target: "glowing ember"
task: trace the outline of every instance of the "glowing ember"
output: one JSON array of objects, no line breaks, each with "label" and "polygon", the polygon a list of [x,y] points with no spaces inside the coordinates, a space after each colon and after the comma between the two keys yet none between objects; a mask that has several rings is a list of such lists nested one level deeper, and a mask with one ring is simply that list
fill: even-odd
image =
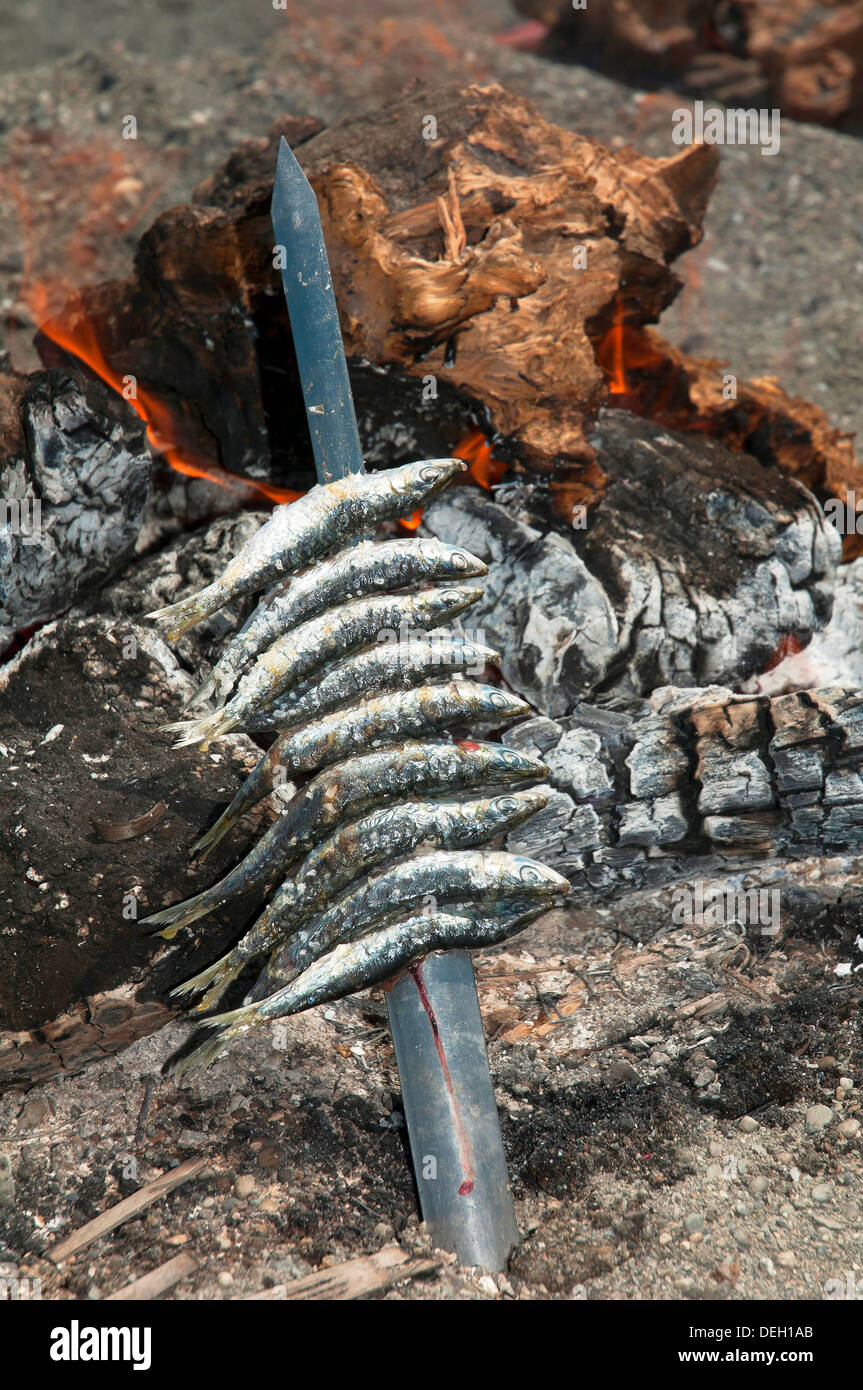
[{"label": "glowing ember", "polygon": [[772,671],[783,661],[788,657],[799,654],[804,648],[804,644],[795,633],[787,633],[781,639],[775,651],[771,656],[764,668],[762,674]]}]

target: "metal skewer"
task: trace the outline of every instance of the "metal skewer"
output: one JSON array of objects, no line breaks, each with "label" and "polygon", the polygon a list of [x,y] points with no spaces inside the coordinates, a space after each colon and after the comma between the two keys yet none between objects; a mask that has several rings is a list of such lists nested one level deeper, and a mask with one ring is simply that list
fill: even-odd
[{"label": "metal skewer", "polygon": [[[387,990],[388,1009],[422,1214],[437,1247],[455,1251],[461,1263],[501,1271],[518,1236],[471,959],[466,951],[431,954]],[[281,139],[272,204],[272,219],[277,248],[282,248],[282,276],[319,482],[329,482],[365,470],[321,221],[316,196],[285,139]]]}]

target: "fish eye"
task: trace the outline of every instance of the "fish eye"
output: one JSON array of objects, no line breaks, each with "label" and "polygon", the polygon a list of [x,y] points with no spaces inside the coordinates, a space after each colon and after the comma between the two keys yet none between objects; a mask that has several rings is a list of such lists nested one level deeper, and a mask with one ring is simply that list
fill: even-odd
[{"label": "fish eye", "polygon": [[452,556],[452,564],[454,569],[463,571],[468,568],[468,563],[466,555],[461,552],[454,552]]},{"label": "fish eye", "polygon": [[432,483],[438,480],[444,474],[444,470],[441,466],[427,465],[420,470],[420,477],[423,482]]},{"label": "fish eye", "polygon": [[490,697],[490,702],[496,709],[504,709],[509,707],[509,700],[505,693],[500,691],[495,691]]},{"label": "fish eye", "polygon": [[543,881],[544,875],[534,866],[530,864],[524,864],[519,870],[519,877],[522,882],[530,884],[538,883]]},{"label": "fish eye", "polygon": [[498,809],[504,813],[508,813],[517,809],[520,804],[515,798],[507,797],[497,799],[496,805]]}]

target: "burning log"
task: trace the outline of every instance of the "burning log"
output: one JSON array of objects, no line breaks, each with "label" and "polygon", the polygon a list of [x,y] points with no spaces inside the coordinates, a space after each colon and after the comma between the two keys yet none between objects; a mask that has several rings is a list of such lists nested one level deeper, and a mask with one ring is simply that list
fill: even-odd
[{"label": "burning log", "polygon": [[0,516],[0,649],[6,646],[17,631],[50,618],[96,587],[122,566],[134,549],[147,496],[151,462],[142,427],[120,400],[98,383],[65,371],[37,371],[27,378],[8,373],[0,378],[0,492],[4,512]]},{"label": "burning log", "polygon": [[863,72],[863,7],[858,0],[789,0],[780,6],[769,0],[744,0],[739,5],[722,0],[664,0],[621,0],[613,5],[574,8],[569,0],[515,0],[518,10],[553,31],[546,50],[566,53],[625,78],[655,84],[657,79],[728,102],[779,106],[785,116],[825,123],[859,119],[863,110],[860,79]]},{"label": "burning log", "polygon": [[[854,498],[863,496],[863,465],[857,460],[851,437],[832,427],[822,409],[799,398],[789,398],[771,377],[741,382],[723,375],[723,364],[709,359],[694,359],[664,341],[654,329],[635,327],[638,312],[634,305],[631,312],[620,304],[615,311],[611,324],[599,341],[597,356],[609,373],[610,402],[676,429],[709,435],[733,450],[747,450],[763,463],[770,464],[797,479],[822,498],[833,497],[854,511]],[[862,552],[863,539],[852,525],[846,532],[842,550],[847,561]]]},{"label": "burning log", "polygon": [[268,213],[278,138],[282,132],[295,144],[320,200],[366,458],[373,463],[458,452],[479,426],[501,463],[547,476],[559,519],[568,525],[576,507],[598,503],[605,480],[589,431],[603,403],[622,405],[674,426],[706,433],[794,474],[826,494],[843,496],[857,475],[853,451],[817,407],[789,398],[771,381],[736,382],[736,397],[728,392],[720,363],[686,358],[645,329],[677,295],[681,283],[669,264],[697,240],[717,169],[717,150],[696,145],[669,159],[651,159],[629,150],[613,152],[545,121],[528,102],[501,89],[453,86],[421,93],[375,114],[314,134],[314,122],[280,119],[266,139],[247,142],[196,194],[196,203],[164,213],[142,239],[132,277],[87,291],[71,308],[65,322],[46,325],[45,353],[76,349],[112,382],[131,375],[153,439],[184,472],[248,474],[271,499],[283,483],[306,488],[314,478],[291,342],[280,308],[279,270]]},{"label": "burning log", "polygon": [[[348,353],[371,375],[357,402],[371,448],[390,430],[393,382],[413,399],[456,392],[462,400],[460,429],[449,447],[464,433],[469,411],[505,437],[524,465],[553,473],[575,467],[591,496],[602,485],[585,429],[605,395],[604,372],[597,362],[587,326],[612,304],[623,280],[637,290],[646,318],[655,318],[680,288],[668,261],[696,242],[718,162],[712,149],[690,149],[671,159],[654,160],[628,152],[612,154],[543,120],[533,107],[501,89],[450,87],[418,95],[378,115],[341,124],[300,144],[298,154],[319,196]],[[256,141],[237,152],[227,169],[198,189],[198,203],[165,213],[142,239],[132,278],[85,292],[61,335],[66,347],[89,336],[96,341],[108,373],[135,376],[140,391],[176,419],[175,432],[191,457],[215,458],[231,471],[310,476],[310,461],[298,442],[302,406],[288,334],[278,311],[278,282],[268,210],[278,136],[298,142],[296,123],[279,121],[264,146]],[[439,136],[423,139],[424,114],[434,110]]]},{"label": "burning log", "polygon": [[565,720],[533,719],[504,734],[504,741],[527,751],[538,751],[549,767],[556,793],[544,810],[507,838],[510,850],[538,855],[571,879],[575,904],[602,902],[625,892],[661,887],[692,875],[726,874],[758,859],[860,854],[863,849],[863,695],[833,687],[771,698],[742,696],[717,688],[682,690],[665,687],[632,714],[583,705]]},{"label": "burning log", "polygon": [[543,488],[528,482],[499,489],[494,498],[465,488],[435,501],[422,518],[430,533],[462,544],[494,566],[485,594],[471,616],[487,640],[502,652],[505,680],[552,718],[569,712],[580,698],[647,696],[655,687],[668,684],[735,683],[772,665],[778,653],[802,648],[829,617],[839,538],[801,484],[698,435],[676,434],[618,410],[602,412],[592,439],[607,482],[604,499],[567,538],[555,526]]}]

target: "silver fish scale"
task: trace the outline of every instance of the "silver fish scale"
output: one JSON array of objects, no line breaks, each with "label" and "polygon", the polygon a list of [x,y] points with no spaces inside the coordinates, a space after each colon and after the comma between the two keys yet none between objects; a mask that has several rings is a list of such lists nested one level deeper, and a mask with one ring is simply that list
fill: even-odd
[{"label": "silver fish scale", "polygon": [[272,733],[327,713],[365,695],[376,695],[387,690],[409,689],[435,677],[448,679],[451,675],[464,670],[483,671],[486,666],[500,664],[500,654],[481,644],[447,632],[436,632],[425,638],[413,638],[401,643],[384,643],[329,663],[314,678],[301,683],[272,703],[269,708],[249,716],[237,726],[247,732]]},{"label": "silver fish scale", "polygon": [[148,616],[167,625],[169,636],[177,636],[239,596],[265,590],[277,581],[326,555],[329,551],[382,522],[405,517],[430,500],[465,466],[461,460],[428,460],[370,474],[356,474],[325,484],[318,484],[295,503],[277,507],[268,521],[246,542],[218,579],[201,591]]},{"label": "silver fish scale", "polygon": [[516,827],[548,803],[543,791],[532,790],[463,802],[439,801],[397,803],[342,826],[307,854],[295,877],[284,882],[250,930],[230,952],[179,989],[179,994],[209,987],[197,1009],[209,1008],[251,959],[268,954],[299,925],[354,884],[361,875],[406,856],[422,846],[453,850],[477,846]]},{"label": "silver fish scale", "polygon": [[[185,743],[216,738],[236,727],[285,730],[201,844],[214,843],[274,782],[273,768],[282,755],[290,772],[337,759],[300,788],[243,860],[220,881],[188,900],[154,914],[140,925],[162,927],[165,937],[241,895],[283,881],[252,928],[229,953],[179,988],[180,993],[208,990],[199,1007],[210,1007],[252,958],[270,959],[243,1008],[206,1020],[218,1035],[183,1061],[183,1067],[205,1065],[221,1052],[225,1041],[265,1018],[296,1012],[388,978],[434,949],[470,948],[507,938],[568,891],[567,881],[535,860],[479,848],[538,811],[546,799],[540,789],[454,802],[454,792],[538,782],[548,771],[535,757],[499,744],[440,738],[447,725],[494,714],[505,720],[529,711],[505,692],[452,679],[455,672],[485,668],[497,655],[481,643],[444,632],[433,637],[409,632],[442,624],[480,596],[457,581],[483,574],[487,566],[461,548],[419,538],[344,547],[379,521],[407,515],[452,480],[460,461],[433,460],[319,486],[297,504],[280,509],[209,587],[157,615],[178,633],[242,593],[260,592],[287,574],[317,562],[262,603],[220,659],[192,703],[213,691],[234,691],[216,712],[168,728],[182,732]],[[409,589],[426,582],[450,586],[411,593]],[[395,629],[395,640],[380,644],[381,630]],[[368,742],[391,742],[396,745],[369,751]]]},{"label": "silver fish scale", "polygon": [[569,887],[563,876],[531,859],[506,853],[463,851],[434,853],[395,865],[316,916],[281,948],[277,962],[268,966],[269,977],[252,991],[250,999],[255,1001],[269,992],[270,980],[283,972],[291,979],[341,941],[349,941],[383,918],[414,907],[419,900],[431,909],[439,902],[483,900],[488,913],[489,901],[561,896]]},{"label": "silver fish scale", "polygon": [[428,734],[433,736],[454,725],[467,726],[473,719],[483,719],[486,724],[499,724],[530,712],[525,702],[497,688],[463,680],[432,686],[422,686],[360,702],[303,727],[284,732],[261,759],[221,817],[194,848],[198,851],[211,849],[258,801],[299,772],[309,772],[370,748]]},{"label": "silver fish scale", "polygon": [[374,592],[398,590],[422,582],[455,582],[487,573],[487,566],[460,547],[451,546],[435,539],[413,537],[376,543],[366,542],[340,553],[292,579],[251,616],[242,629],[233,639],[190,704],[196,704],[216,690],[222,698],[260,653],[288,631],[338,603],[356,599]]}]

